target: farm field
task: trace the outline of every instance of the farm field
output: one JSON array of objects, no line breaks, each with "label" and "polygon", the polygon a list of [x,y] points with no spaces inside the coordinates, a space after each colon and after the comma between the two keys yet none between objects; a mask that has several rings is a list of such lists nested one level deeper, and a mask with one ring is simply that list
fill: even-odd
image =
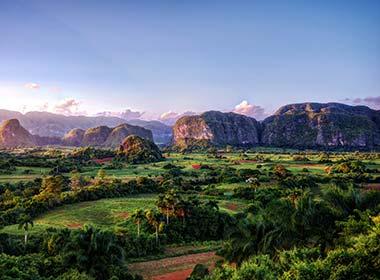
[{"label": "farm field", "polygon": [[132,273],[136,273],[142,275],[145,280],[186,280],[191,273],[193,269],[196,264],[203,264],[211,269],[216,261],[221,259],[220,257],[216,256],[215,251],[201,253],[191,254],[175,257],[171,257],[158,260],[143,262],[130,264],[129,267]]},{"label": "farm field", "polygon": [[[60,248],[62,234],[68,241],[87,236],[92,240],[99,238],[111,239],[124,251],[125,257],[123,261],[130,273],[142,275],[146,280],[186,280],[198,263],[212,270],[216,263],[234,264],[265,251],[266,242],[273,242],[269,245],[276,249],[283,235],[285,239],[283,249],[297,237],[303,247],[325,236],[319,229],[327,227],[330,235],[341,230],[334,221],[345,222],[354,214],[369,211],[371,220],[378,221],[376,203],[380,180],[380,160],[376,153],[333,153],[260,150],[224,152],[165,153],[165,160],[159,162],[134,164],[109,157],[106,150],[92,150],[93,155],[82,158],[71,158],[72,149],[55,151],[45,150],[9,155],[9,161],[17,162],[16,166],[10,166],[5,159],[4,169],[0,176],[0,192],[1,220],[5,224],[0,229],[0,239],[5,236],[14,243],[17,254],[22,254],[23,250],[35,250],[33,246],[39,246],[49,256],[54,245]],[[299,234],[299,228],[304,228],[303,211],[309,211],[312,229],[304,234],[311,234],[307,238]],[[332,222],[326,226],[325,222],[313,217],[325,217],[327,212]],[[14,245],[3,244],[3,248],[10,251]],[[253,236],[258,239],[267,238],[258,242],[249,239]],[[340,198],[345,208],[338,208]],[[347,210],[347,205],[358,208]],[[277,230],[283,230],[277,237]],[[261,231],[269,238],[261,236]],[[314,232],[320,235],[315,238]]]},{"label": "farm field", "polygon": [[[282,164],[291,171],[297,173],[305,173],[305,171],[317,174],[324,174],[326,168],[330,165],[325,163],[319,163],[317,156],[310,156],[308,161],[294,161],[290,155],[285,155],[264,154],[264,160],[255,160],[257,153],[244,153],[244,160],[238,153],[229,153],[224,155],[221,159],[213,157],[205,153],[195,153],[188,156],[184,156],[180,154],[172,153],[166,156],[165,162],[147,164],[133,165],[127,164],[117,169],[108,168],[109,163],[107,162],[98,166],[83,167],[81,171],[81,175],[91,177],[95,177],[99,169],[105,169],[108,176],[125,180],[136,178],[138,176],[147,176],[152,177],[161,175],[164,171],[163,167],[168,164],[174,164],[179,167],[183,168],[184,171],[197,171],[193,166],[200,165],[210,165],[222,167],[232,167],[237,169],[252,168],[256,169],[258,166],[263,169],[271,168],[277,164]],[[29,181],[45,175],[49,175],[49,168],[38,168],[34,167],[20,166],[14,171],[8,174],[0,173],[0,182],[8,182]],[[363,161],[369,169],[375,170],[380,168],[380,160],[373,160],[369,161]],[[331,162],[337,161],[342,157],[330,157]]]},{"label": "farm field", "polygon": [[[136,228],[134,224],[128,221],[132,213],[137,209],[155,208],[155,202],[158,196],[154,194],[146,194],[121,198],[107,199],[102,199],[94,201],[90,201],[62,206],[48,212],[38,217],[34,221],[34,225],[30,232],[32,233],[39,233],[50,227],[76,229],[81,228],[85,225],[92,225],[101,229],[116,230],[121,223],[123,223],[123,228],[135,232]],[[218,203],[220,210],[230,213],[235,213],[244,209],[248,205],[242,201],[234,200],[225,200],[219,199]],[[0,232],[18,235],[22,235],[23,231],[18,228],[18,225],[11,225],[3,228]]]},{"label": "farm field", "polygon": [[[130,197],[111,199],[103,199],[95,201],[91,201],[68,205],[63,206],[48,212],[36,218],[31,233],[35,233],[40,232],[49,227],[55,227],[62,228],[66,227],[72,229],[81,228],[86,224],[95,226],[104,229],[112,230],[119,223],[125,222],[133,211],[139,208],[149,208],[154,206],[156,195],[138,195]],[[3,228],[3,232],[17,234],[22,234],[24,233],[17,228],[17,224]]]},{"label": "farm field", "polygon": [[48,175],[48,173],[50,169],[46,168],[28,167],[16,167],[15,171],[9,174],[1,174],[0,172],[0,183],[12,182],[27,181],[33,180],[42,176],[43,175]]}]

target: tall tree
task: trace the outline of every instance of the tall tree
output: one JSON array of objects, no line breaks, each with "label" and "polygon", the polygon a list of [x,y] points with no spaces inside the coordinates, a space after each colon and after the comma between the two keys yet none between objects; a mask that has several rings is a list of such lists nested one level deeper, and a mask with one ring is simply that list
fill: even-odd
[{"label": "tall tree", "polygon": [[179,200],[180,202],[180,197],[175,189],[171,189],[163,195],[160,195],[156,203],[157,207],[165,214],[166,218],[166,224],[169,224],[169,219],[170,215],[173,215],[175,211],[175,207],[178,202]]},{"label": "tall tree", "polygon": [[83,184],[83,178],[79,172],[73,172],[70,179],[70,187],[71,191],[77,192],[78,191],[82,188]]},{"label": "tall tree", "polygon": [[55,195],[59,195],[62,191],[63,185],[63,177],[61,176],[49,176],[43,178],[41,186],[41,193],[51,194]]},{"label": "tall tree", "polygon": [[145,217],[144,211],[143,210],[139,208],[140,209],[136,209],[132,214],[131,217],[134,221],[137,226],[137,235],[140,236],[141,223]]},{"label": "tall tree", "polygon": [[66,266],[68,267],[73,265],[77,267],[79,271],[85,271],[97,279],[109,279],[113,273],[112,269],[114,265],[123,265],[125,253],[123,249],[118,243],[116,236],[112,232],[104,231],[86,225],[82,230],[71,231],[69,241],[63,248],[61,252]]},{"label": "tall tree", "polygon": [[151,225],[155,228],[155,233],[156,241],[158,244],[159,240],[159,234],[160,230],[162,230],[164,224],[161,220],[161,216],[159,212],[153,209],[149,209],[145,211],[145,215],[148,222]]},{"label": "tall tree", "polygon": [[175,213],[177,217],[181,217],[182,219],[183,224],[185,224],[186,216],[188,216],[191,211],[192,207],[192,205],[189,201],[182,199],[180,199],[175,205]]},{"label": "tall tree", "polygon": [[20,216],[18,228],[24,230],[24,243],[27,244],[28,240],[28,238],[29,228],[34,226],[34,224],[32,219],[29,215],[25,215],[25,214]]},{"label": "tall tree", "polygon": [[97,173],[96,177],[94,181],[95,185],[100,185],[104,184],[105,181],[107,177],[106,171],[102,168],[100,168]]}]

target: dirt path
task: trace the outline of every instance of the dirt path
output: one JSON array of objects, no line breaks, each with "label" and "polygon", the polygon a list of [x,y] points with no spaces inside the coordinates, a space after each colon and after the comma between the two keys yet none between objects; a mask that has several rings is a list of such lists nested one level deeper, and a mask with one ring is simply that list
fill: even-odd
[{"label": "dirt path", "polygon": [[150,261],[130,264],[129,267],[130,271],[133,273],[139,274],[143,276],[145,280],[185,280],[189,276],[193,269],[196,264],[201,263],[212,267],[216,260],[220,259],[220,257],[216,256],[214,252],[205,252],[207,253],[202,253],[186,255],[177,257],[172,257],[159,260]]}]

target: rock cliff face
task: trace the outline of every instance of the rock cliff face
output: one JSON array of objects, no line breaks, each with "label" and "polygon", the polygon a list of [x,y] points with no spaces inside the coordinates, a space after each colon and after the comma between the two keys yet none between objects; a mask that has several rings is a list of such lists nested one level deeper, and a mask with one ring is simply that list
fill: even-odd
[{"label": "rock cliff face", "polygon": [[325,104],[315,103],[304,103],[298,104],[287,105],[281,108],[273,115],[264,120],[262,133],[261,144],[265,146],[304,148],[373,148],[380,145],[380,113],[365,106],[352,106],[336,103],[329,103]]},{"label": "rock cliff face", "polygon": [[81,129],[74,129],[67,133],[63,138],[34,135],[24,128],[17,119],[11,119],[3,122],[0,127],[0,148],[7,148],[28,147],[52,145],[81,146],[92,146],[112,148],[118,148],[126,137],[132,135],[136,135],[148,140],[153,141],[152,132],[144,128],[127,124],[120,125],[114,128],[110,128],[106,126],[102,126],[88,129],[86,131]]},{"label": "rock cliff face", "polygon": [[251,118],[231,113],[224,113],[211,111],[197,116],[189,116],[179,119],[174,126],[174,145],[181,147],[210,145],[221,146],[230,145],[235,146],[252,146],[259,145],[273,147],[316,148],[326,149],[345,148],[349,149],[360,148],[365,149],[380,148],[380,111],[373,110],[365,106],[352,106],[336,103],[302,103],[283,106],[273,115],[264,120],[261,124]]},{"label": "rock cliff face", "polygon": [[3,148],[29,147],[35,146],[36,142],[34,136],[28,132],[25,128],[22,127],[17,119],[12,119],[5,121],[1,124],[0,129],[0,147]]},{"label": "rock cliff face", "polygon": [[82,142],[83,147],[84,146],[102,146],[110,134],[112,130],[112,129],[106,126],[98,126],[100,127],[91,128],[87,129],[84,134]]},{"label": "rock cliff face", "polygon": [[210,111],[196,116],[185,116],[179,119],[175,124],[173,128],[174,142],[175,146],[184,147],[198,145],[208,145],[223,146],[227,145],[238,146],[254,146],[259,144],[259,136],[260,124],[255,119],[245,116],[233,113],[225,113],[214,111]]},{"label": "rock cliff face", "polygon": [[112,128],[105,126],[101,126],[85,130],[79,129],[74,129],[67,133],[63,138],[63,144],[69,146],[96,146],[101,147],[115,148],[119,147],[125,138],[130,135],[137,135],[143,138],[153,141],[153,137],[151,131],[141,127],[127,124],[122,124],[114,128]]},{"label": "rock cliff face", "polygon": [[151,131],[141,127],[127,124],[122,124],[112,129],[111,133],[108,136],[104,144],[104,146],[116,148],[120,146],[120,145],[126,137],[132,135],[136,135],[148,140],[153,141],[153,137]]},{"label": "rock cliff face", "polygon": [[64,136],[62,140],[63,144],[63,145],[70,146],[81,146],[83,141],[84,133],[85,135],[85,130],[77,128],[71,130],[66,134]]}]

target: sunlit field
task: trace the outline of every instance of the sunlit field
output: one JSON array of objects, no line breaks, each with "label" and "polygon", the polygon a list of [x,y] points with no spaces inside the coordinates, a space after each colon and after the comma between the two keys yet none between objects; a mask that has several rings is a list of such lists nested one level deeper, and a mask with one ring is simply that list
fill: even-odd
[{"label": "sunlit field", "polygon": [[[220,261],[235,263],[247,261],[252,254],[260,257],[274,248],[281,248],[281,254],[288,253],[288,243],[303,247],[299,250],[316,250],[321,238],[333,238],[328,242],[334,242],[342,234],[341,225],[346,232],[356,218],[366,227],[354,234],[371,234],[374,225],[378,223],[378,196],[380,184],[380,159],[377,153],[303,151],[277,149],[227,150],[200,151],[191,153],[165,152],[163,161],[150,163],[134,164],[102,156],[104,151],[91,150],[91,157],[84,155],[73,158],[74,149],[58,148],[47,148],[36,150],[24,150],[1,155],[3,162],[14,161],[14,166],[4,163],[0,176],[2,215],[5,224],[0,230],[0,236],[12,237],[14,251],[31,250],[39,244],[49,252],[51,246],[59,246],[60,238],[84,238],[87,234],[104,236],[110,233],[124,250],[129,272],[143,275],[147,280],[166,279],[185,279],[198,263],[211,269]],[[335,254],[338,245],[326,245],[326,254]],[[258,243],[250,243],[249,236],[263,239]],[[227,273],[219,268],[214,273]],[[28,236],[28,244],[24,242],[26,231]]]}]

